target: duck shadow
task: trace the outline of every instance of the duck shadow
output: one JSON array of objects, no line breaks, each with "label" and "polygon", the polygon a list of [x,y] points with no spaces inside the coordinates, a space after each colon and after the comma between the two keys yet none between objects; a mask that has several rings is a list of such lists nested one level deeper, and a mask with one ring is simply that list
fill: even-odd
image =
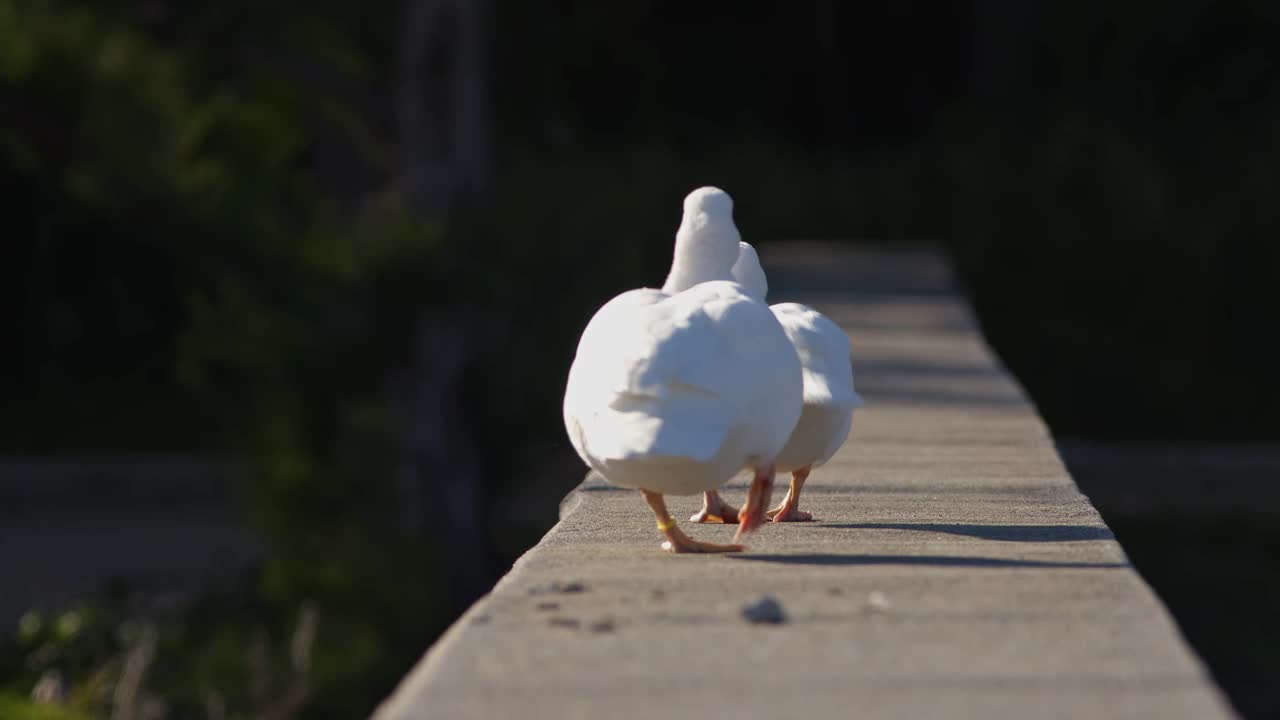
[{"label": "duck shadow", "polygon": [[952,534],[996,541],[1023,542],[1073,542],[1097,540],[1114,540],[1114,535],[1108,528],[1073,525],[994,525],[931,523],[819,523],[816,527],[842,529],[901,530]]},{"label": "duck shadow", "polygon": [[835,554],[811,553],[807,554],[748,554],[727,556],[734,560],[772,563],[789,565],[844,566],[879,566],[888,565],[945,567],[1049,569],[1118,569],[1131,567],[1128,563],[1121,562],[1109,563],[1098,563],[1063,561],[1048,561],[979,557],[955,556],[836,554]]}]

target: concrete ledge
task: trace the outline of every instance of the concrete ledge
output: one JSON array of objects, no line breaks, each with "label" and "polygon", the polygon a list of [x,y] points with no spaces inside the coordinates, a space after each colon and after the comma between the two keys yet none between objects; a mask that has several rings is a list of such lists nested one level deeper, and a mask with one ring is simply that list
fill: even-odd
[{"label": "concrete ledge", "polygon": [[[777,301],[794,300],[815,305],[851,332],[859,387],[871,405],[855,415],[852,439],[806,486],[805,503],[818,522],[764,527],[745,554],[732,556],[667,556],[642,500],[590,477],[563,503],[561,520],[497,585],[447,632],[374,716],[380,720],[463,718],[786,718],[816,713],[858,718],[1227,718],[1235,715],[1100,518],[1063,468],[1046,428],[1025,396],[987,348],[940,255],[929,251],[877,251],[840,245],[790,244],[763,254]],[[748,624],[741,608],[767,595],[779,601],[786,619],[780,624]],[[686,526],[697,537],[728,541],[732,526]],[[697,498],[669,498],[675,516],[682,519],[697,508]],[[726,494],[739,502],[746,486],[735,481]]]}]

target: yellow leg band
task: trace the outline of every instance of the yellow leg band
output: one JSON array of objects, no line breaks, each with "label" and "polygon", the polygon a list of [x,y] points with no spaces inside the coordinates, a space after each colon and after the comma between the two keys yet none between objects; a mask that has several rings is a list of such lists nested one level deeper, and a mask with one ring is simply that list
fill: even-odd
[{"label": "yellow leg band", "polygon": [[656,523],[659,530],[665,533],[675,527],[677,522],[669,515]]}]

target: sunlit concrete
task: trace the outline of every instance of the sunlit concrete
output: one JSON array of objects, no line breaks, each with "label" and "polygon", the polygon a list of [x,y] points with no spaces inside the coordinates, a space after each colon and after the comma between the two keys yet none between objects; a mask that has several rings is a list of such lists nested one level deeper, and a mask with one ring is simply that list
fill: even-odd
[{"label": "sunlit concrete", "polygon": [[[851,441],[806,484],[803,505],[818,521],[765,527],[739,556],[670,556],[661,552],[651,513],[635,492],[617,490],[590,476],[562,505],[561,522],[440,640],[377,713],[378,720],[433,718],[600,718],[608,719],[856,717],[861,718],[1226,718],[1234,715],[1162,606],[1063,467],[1047,429],[1025,395],[985,344],[964,298],[956,290],[943,257],[929,250],[885,251],[812,243],[763,248],[775,301],[793,300],[816,305],[852,333],[857,386],[870,403],[856,413]],[[754,626],[742,620],[741,607],[767,594],[781,602],[787,622]],[[729,541],[733,527],[685,525],[699,538]],[[684,519],[699,506],[693,498],[670,498],[675,516]],[[737,480],[725,495],[740,502],[746,485]]]}]

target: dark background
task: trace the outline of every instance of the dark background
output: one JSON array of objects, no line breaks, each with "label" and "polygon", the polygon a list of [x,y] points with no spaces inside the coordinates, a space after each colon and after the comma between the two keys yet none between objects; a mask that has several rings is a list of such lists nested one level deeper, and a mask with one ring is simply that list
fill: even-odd
[{"label": "dark background", "polygon": [[[558,418],[563,378],[581,329],[598,304],[622,289],[662,282],[684,193],[708,183],[730,191],[746,239],[825,238],[946,245],[995,348],[1033,395],[1080,481],[1239,707],[1249,717],[1280,717],[1280,523],[1280,388],[1276,317],[1280,260],[1280,5],[1266,1],[1025,2],[1017,0],[746,3],[410,0],[377,3],[0,0],[0,313],[0,453],[19,458],[233,458],[231,520],[260,542],[248,561],[179,580],[123,573],[76,603],[38,596],[0,652],[0,709],[20,707],[34,685],[62,687],[71,718],[106,714],[105,680],[144,650],[153,658],[144,695],[180,718],[214,707],[313,718],[360,717],[385,695],[436,634],[554,521],[556,501],[581,477]],[[11,517],[30,512],[31,479],[6,477]],[[183,543],[183,505],[175,504],[156,543]],[[41,565],[38,533],[21,551]],[[57,513],[78,501],[52,494]]]}]

